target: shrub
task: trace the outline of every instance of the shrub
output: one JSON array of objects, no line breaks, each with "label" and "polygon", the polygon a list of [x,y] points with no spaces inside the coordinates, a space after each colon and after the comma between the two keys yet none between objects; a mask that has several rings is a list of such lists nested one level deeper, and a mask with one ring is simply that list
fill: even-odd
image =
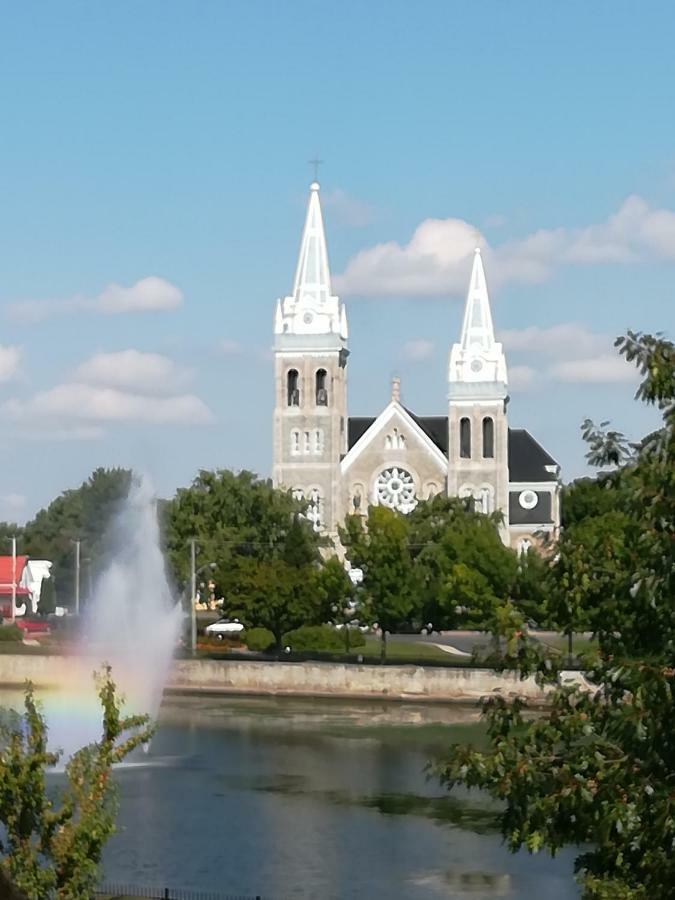
[{"label": "shrub", "polygon": [[0,642],[22,642],[23,636],[21,629],[15,624],[5,625],[0,626]]},{"label": "shrub", "polygon": [[[345,652],[345,636],[343,630],[338,630],[328,625],[320,625],[318,626],[304,626],[287,633],[283,637],[284,646],[290,646],[293,651],[297,652],[310,651]],[[350,629],[349,634],[350,647],[363,646],[366,640],[358,629]]]},{"label": "shrub", "polygon": [[246,631],[242,639],[250,651],[265,652],[275,645],[275,638],[271,631],[265,628],[257,627]]}]

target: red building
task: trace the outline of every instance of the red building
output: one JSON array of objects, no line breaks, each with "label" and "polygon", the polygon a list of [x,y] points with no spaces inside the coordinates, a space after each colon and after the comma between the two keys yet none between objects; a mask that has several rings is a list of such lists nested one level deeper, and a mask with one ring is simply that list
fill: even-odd
[{"label": "red building", "polygon": [[22,581],[29,556],[22,555],[14,557],[10,556],[0,556],[0,613],[4,619],[11,617],[12,592],[12,585],[16,583],[16,602],[15,611],[17,615],[24,615],[29,608],[30,592]]}]

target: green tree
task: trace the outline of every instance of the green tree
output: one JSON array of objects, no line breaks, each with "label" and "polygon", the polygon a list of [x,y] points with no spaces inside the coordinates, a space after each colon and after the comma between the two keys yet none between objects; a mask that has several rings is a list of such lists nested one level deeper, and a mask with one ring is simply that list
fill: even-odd
[{"label": "green tree", "polygon": [[320,539],[307,520],[299,515],[306,507],[285,491],[274,489],[269,481],[257,478],[253,473],[245,471],[236,474],[226,470],[211,471],[201,470],[189,487],[179,489],[175,497],[162,507],[162,524],[168,556],[176,579],[183,586],[189,579],[189,541],[197,540],[201,561],[217,563],[213,577],[227,599],[241,594],[240,576],[249,584],[249,569],[238,564],[243,560],[270,561],[283,558],[289,565],[300,567],[316,565],[319,558]]},{"label": "green tree", "polygon": [[343,564],[337,556],[331,556],[325,561],[318,574],[317,582],[318,590],[322,605],[321,618],[323,622],[331,622],[342,627],[346,652],[350,651],[350,626],[356,615],[353,603],[355,587]]},{"label": "green tree", "polygon": [[47,749],[47,726],[30,686],[26,689],[24,713],[19,722],[5,724],[2,735],[3,742],[0,754],[0,821],[4,829],[1,866],[4,873],[30,900],[90,900],[98,881],[100,859],[105,843],[114,831],[117,808],[116,791],[111,779],[112,766],[126,757],[134,748],[149,740],[152,731],[145,716],[123,716],[109,668],[105,669],[98,679],[98,691],[103,713],[102,739],[74,753],[66,765],[66,786],[57,806],[47,791],[46,770],[57,763],[60,755]]},{"label": "green tree", "polygon": [[[466,747],[453,747],[438,772],[449,788],[458,783],[484,789],[505,804],[499,821],[509,848],[556,851],[566,844],[590,847],[576,859],[586,899],[593,900],[670,900],[675,882],[675,793],[675,742],[672,735],[675,718],[675,517],[675,346],[661,337],[630,333],[616,342],[622,355],[637,365],[643,377],[637,397],[659,409],[663,425],[632,450],[620,434],[585,424],[584,435],[589,444],[589,462],[617,467],[619,510],[625,521],[612,523],[607,544],[594,527],[581,544],[570,538],[561,572],[580,587],[580,605],[594,606],[601,591],[605,596],[596,624],[600,655],[589,666],[590,688],[560,683],[549,661],[546,668],[533,653],[524,654],[522,638],[511,659],[524,676],[535,670],[539,679],[553,681],[550,712],[534,720],[527,714],[525,701],[494,697],[482,704],[491,748],[485,753]],[[617,563],[607,576],[608,562]]]},{"label": "green tree", "polygon": [[436,628],[445,629],[460,626],[486,628],[497,605],[510,597],[517,579],[518,569],[516,553],[504,546],[499,533],[500,518],[498,514],[487,516],[475,511],[470,501],[439,495],[418,505],[408,518],[408,543],[414,566],[416,591],[424,622],[433,623]]},{"label": "green tree", "polygon": [[318,571],[316,567],[291,565],[286,560],[278,558],[258,559],[240,556],[235,563],[235,577],[233,581],[233,594],[230,601],[248,626],[267,628],[274,636],[278,654],[283,650],[282,640],[283,634],[304,625],[319,623],[321,605],[318,590]]},{"label": "green tree", "polygon": [[339,530],[341,540],[350,563],[363,571],[363,580],[360,593],[361,601],[359,616],[379,626],[381,633],[381,660],[386,660],[386,632],[395,631],[408,621],[413,611],[415,598],[412,561],[408,547],[408,521],[404,516],[385,507],[370,506],[366,522],[360,515],[347,516],[345,527]]},{"label": "green tree", "polygon": [[53,564],[52,573],[59,586],[61,601],[74,596],[74,540],[81,540],[83,551],[90,560],[94,571],[102,569],[109,560],[110,549],[105,539],[112,522],[128,493],[132,475],[130,470],[118,468],[109,469],[97,468],[79,488],[65,491],[42,510],[25,527],[19,550],[35,558],[51,560]]}]

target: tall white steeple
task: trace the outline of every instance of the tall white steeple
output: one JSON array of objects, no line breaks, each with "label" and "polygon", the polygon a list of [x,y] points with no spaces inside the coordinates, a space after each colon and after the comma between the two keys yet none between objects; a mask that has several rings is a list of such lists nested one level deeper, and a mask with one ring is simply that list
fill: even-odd
[{"label": "tall white steeple", "polygon": [[489,297],[480,249],[476,248],[465,308],[460,340],[451,347],[449,369],[449,399],[506,399],[508,385],[506,361],[501,343],[495,340]]},{"label": "tall white steeple", "polygon": [[320,186],[316,181],[310,185],[309,199],[292,292],[288,297],[278,300],[275,317],[275,335],[317,335],[334,334],[345,340],[347,339],[347,322],[344,307],[339,298],[332,293],[326,240],[319,196]]}]

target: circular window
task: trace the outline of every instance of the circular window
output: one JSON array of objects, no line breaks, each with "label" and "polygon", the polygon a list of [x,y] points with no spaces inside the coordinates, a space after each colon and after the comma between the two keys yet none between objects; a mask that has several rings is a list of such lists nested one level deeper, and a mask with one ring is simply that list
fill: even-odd
[{"label": "circular window", "polygon": [[519,496],[519,504],[523,509],[530,510],[537,506],[539,498],[535,491],[529,490],[523,490]]},{"label": "circular window", "polygon": [[313,317],[312,313],[308,312],[307,311],[304,315],[303,319],[304,323],[308,325],[312,323],[313,319]]},{"label": "circular window", "polygon": [[471,370],[475,373],[480,372],[483,367],[483,363],[481,359],[475,357],[471,362]]},{"label": "circular window", "polygon": [[378,503],[404,513],[410,512],[417,504],[414,481],[412,475],[404,469],[394,467],[384,470],[378,477],[376,483],[376,492]]}]

